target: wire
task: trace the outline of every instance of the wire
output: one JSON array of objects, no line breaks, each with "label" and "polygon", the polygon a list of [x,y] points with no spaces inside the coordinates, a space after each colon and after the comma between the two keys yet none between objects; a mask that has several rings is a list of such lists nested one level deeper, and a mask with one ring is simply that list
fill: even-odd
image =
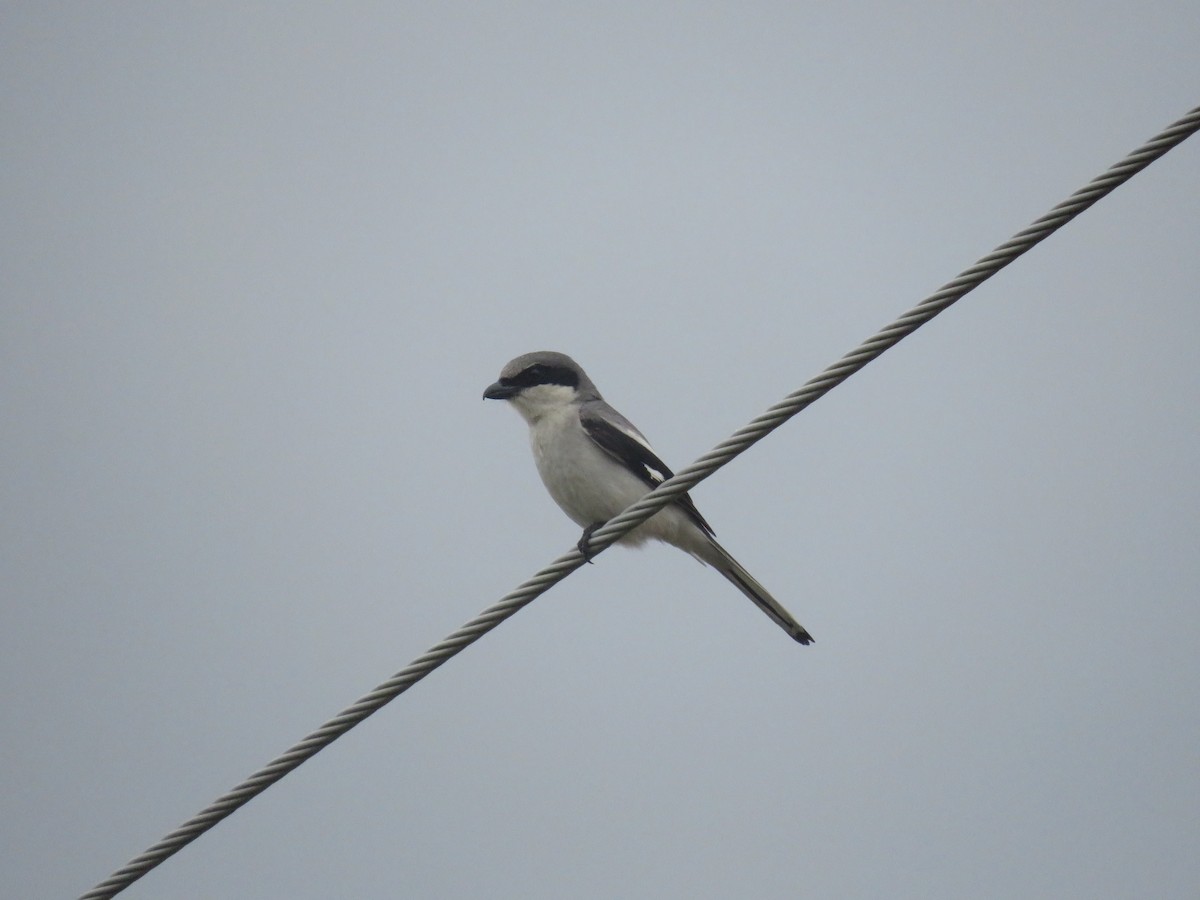
[{"label": "wire", "polygon": [[[1200,129],[1200,106],[1166,129],[955,278],[707,453],[592,533],[588,550],[594,555],[740,454],[908,335]],[[582,553],[575,548],[546,567],[298,743],[81,896],[81,900],[104,900],[117,894],[396,697],[584,564]]]}]

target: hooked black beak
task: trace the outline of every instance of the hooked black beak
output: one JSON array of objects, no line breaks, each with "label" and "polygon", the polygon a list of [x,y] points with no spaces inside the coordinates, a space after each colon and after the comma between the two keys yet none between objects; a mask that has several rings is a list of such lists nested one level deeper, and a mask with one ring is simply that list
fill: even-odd
[{"label": "hooked black beak", "polygon": [[483,394],[483,399],[491,399],[504,400],[509,399],[519,392],[519,388],[511,385],[505,385],[498,381],[488,387]]}]

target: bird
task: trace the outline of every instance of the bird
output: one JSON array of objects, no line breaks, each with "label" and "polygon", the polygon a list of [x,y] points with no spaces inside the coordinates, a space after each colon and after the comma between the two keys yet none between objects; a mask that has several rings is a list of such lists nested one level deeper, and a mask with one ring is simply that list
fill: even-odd
[{"label": "bird", "polygon": [[[482,399],[505,400],[527,421],[535,464],[548,493],[569,518],[584,529],[577,546],[590,562],[588,543],[592,532],[674,474],[630,421],[606,402],[583,368],[567,355],[552,351],[536,351],[516,357],[504,366],[497,381],[486,388]],[[622,544],[635,547],[653,539],[677,547],[722,574],[792,638],[804,646],[814,642],[808,631],[739,563],[716,541],[714,532],[686,492],[619,539]]]}]

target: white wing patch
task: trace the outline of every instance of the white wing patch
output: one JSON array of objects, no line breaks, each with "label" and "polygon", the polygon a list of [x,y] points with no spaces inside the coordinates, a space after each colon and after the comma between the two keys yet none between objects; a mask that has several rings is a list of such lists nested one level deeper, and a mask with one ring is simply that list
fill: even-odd
[{"label": "white wing patch", "polygon": [[[620,422],[611,422],[611,424],[646,450],[653,456],[657,458],[657,454],[642,434],[634,428],[625,426]],[[665,474],[647,464],[642,463],[642,468],[656,484],[662,484],[666,479]]]},{"label": "white wing patch", "polygon": [[643,464],[643,468],[649,476],[656,484],[660,484],[665,480],[665,476],[660,472],[646,464]]}]

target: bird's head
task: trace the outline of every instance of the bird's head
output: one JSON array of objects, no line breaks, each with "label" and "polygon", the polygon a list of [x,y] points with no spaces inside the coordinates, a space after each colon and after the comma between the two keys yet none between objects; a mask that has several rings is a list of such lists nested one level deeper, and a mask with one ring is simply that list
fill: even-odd
[{"label": "bird's head", "polygon": [[511,361],[502,369],[499,379],[484,390],[483,399],[508,400],[531,425],[546,415],[586,399],[599,397],[583,369],[573,360],[564,354],[551,351],[538,351],[520,356]]}]

